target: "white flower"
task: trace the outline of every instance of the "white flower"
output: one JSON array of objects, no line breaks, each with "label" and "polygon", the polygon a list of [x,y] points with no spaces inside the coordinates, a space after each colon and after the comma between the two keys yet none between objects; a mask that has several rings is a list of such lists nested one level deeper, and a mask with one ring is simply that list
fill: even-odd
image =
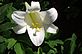
[{"label": "white flower", "polygon": [[55,34],[58,28],[57,26],[56,28],[56,26],[52,24],[57,18],[58,14],[55,8],[52,8],[46,11],[40,11],[40,6],[39,2],[36,2],[32,1],[31,3],[31,7],[27,2],[25,2],[26,8],[26,12],[22,11],[14,11],[12,15],[12,19],[18,24],[15,28],[14,26],[13,29],[15,32],[15,33],[20,34],[25,33],[27,29],[30,38],[32,42],[35,46],[40,46],[43,42],[45,34],[45,32],[55,33],[53,34]]}]

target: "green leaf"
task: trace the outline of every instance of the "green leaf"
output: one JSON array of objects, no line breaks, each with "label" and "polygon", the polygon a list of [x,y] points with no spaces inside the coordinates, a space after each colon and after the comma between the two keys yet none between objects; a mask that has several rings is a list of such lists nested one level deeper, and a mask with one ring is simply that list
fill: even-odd
[{"label": "green leaf", "polygon": [[70,54],[70,42],[72,41],[68,40],[64,42],[64,50],[63,54]]},{"label": "green leaf", "polygon": [[16,41],[16,40],[12,38],[7,40],[8,41],[8,45],[7,48],[9,49],[15,45]]},{"label": "green leaf", "polygon": [[16,54],[24,54],[23,49],[21,47],[20,43],[16,43],[14,47],[14,52],[15,50]]},{"label": "green leaf", "polygon": [[54,41],[58,44],[64,45],[63,44],[65,43],[61,40],[58,39]]},{"label": "green leaf", "polygon": [[61,53],[63,54],[64,47],[62,45],[61,48]]},{"label": "green leaf", "polygon": [[42,0],[41,6],[42,8],[42,10],[47,10],[49,5],[49,1],[44,1]]},{"label": "green leaf", "polygon": [[81,46],[80,51],[82,51],[82,47]]},{"label": "green leaf", "polygon": [[4,41],[7,39],[1,36],[0,37],[0,43],[4,42]]},{"label": "green leaf", "polygon": [[5,16],[7,15],[7,11],[10,6],[12,6],[12,3],[8,4],[5,5],[0,7],[0,23],[2,23],[5,19],[6,17]]},{"label": "green leaf", "polygon": [[2,0],[0,0],[0,1],[4,1]]},{"label": "green leaf", "polygon": [[[8,3],[10,4],[7,4],[3,6],[0,7],[0,32],[10,29],[14,26],[16,25],[13,21],[11,17],[12,12],[16,9],[13,7],[12,8],[12,3]],[[4,28],[5,28],[5,29],[4,30]]]},{"label": "green leaf", "polygon": [[50,51],[46,54],[56,54],[56,52],[55,51],[50,49]]},{"label": "green leaf", "polygon": [[82,52],[82,46],[80,49],[80,52]]},{"label": "green leaf", "polygon": [[55,45],[56,47],[58,43],[59,44],[63,45],[65,43],[61,40],[57,39],[58,40],[51,40],[47,42],[44,43],[47,43],[52,49]]},{"label": "green leaf", "polygon": [[7,18],[9,18],[12,24],[13,23],[15,22],[12,20],[11,16],[13,12],[13,11],[17,10],[13,7],[11,5],[7,10]]},{"label": "green leaf", "polygon": [[70,45],[71,49],[70,47],[70,54],[74,54],[73,53],[76,47],[76,40],[77,38],[75,34],[73,34],[72,37]]},{"label": "green leaf", "polygon": [[69,38],[65,40],[65,42],[68,41],[72,40],[70,39],[72,38]]},{"label": "green leaf", "polygon": [[34,54],[32,50],[32,48],[27,48],[27,49],[26,53],[29,54]]},{"label": "green leaf", "polygon": [[6,38],[10,38],[12,33],[10,30],[6,30],[3,32],[1,32],[1,35]]},{"label": "green leaf", "polygon": [[1,6],[3,4],[1,3],[0,3]]},{"label": "green leaf", "polygon": [[47,41],[49,42],[44,42],[46,43],[52,48],[55,46],[57,46],[57,42],[56,44],[55,41]]},{"label": "green leaf", "polygon": [[17,24],[9,23],[11,22],[7,22],[5,23],[0,25],[0,32],[5,31],[9,29],[13,29],[11,28]]},{"label": "green leaf", "polygon": [[65,40],[64,45],[64,52],[62,53],[67,54],[73,54],[76,47],[76,40],[77,38],[75,34],[74,35],[73,33],[72,38],[67,38],[69,39]]},{"label": "green leaf", "polygon": [[45,38],[48,39],[50,38],[51,34],[47,32],[45,34]]},{"label": "green leaf", "polygon": [[5,43],[1,43],[3,44],[0,44],[0,54],[4,54],[5,49],[6,51],[6,47]]}]

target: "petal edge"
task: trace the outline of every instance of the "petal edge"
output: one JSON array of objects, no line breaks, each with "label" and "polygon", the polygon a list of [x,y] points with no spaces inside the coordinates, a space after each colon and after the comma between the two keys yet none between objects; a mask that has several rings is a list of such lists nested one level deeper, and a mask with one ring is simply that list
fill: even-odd
[{"label": "petal edge", "polygon": [[26,32],[26,27],[22,27],[18,25],[19,26],[13,27],[14,32],[17,34],[21,34]]},{"label": "petal edge", "polygon": [[31,10],[40,11],[41,7],[40,9],[40,5],[39,2],[32,1],[31,4],[31,9],[30,7]]},{"label": "petal edge", "polygon": [[58,16],[58,13],[56,9],[54,8],[50,8],[52,9],[47,10],[48,15],[50,18],[53,23],[57,18]]},{"label": "petal edge", "polygon": [[49,26],[47,30],[47,32],[55,34],[57,33],[58,27],[52,24],[52,25]]},{"label": "petal edge", "polygon": [[21,26],[23,26],[27,25],[25,21],[23,20],[25,19],[21,19],[16,16],[17,15],[12,14],[12,18],[15,22],[16,23]]}]

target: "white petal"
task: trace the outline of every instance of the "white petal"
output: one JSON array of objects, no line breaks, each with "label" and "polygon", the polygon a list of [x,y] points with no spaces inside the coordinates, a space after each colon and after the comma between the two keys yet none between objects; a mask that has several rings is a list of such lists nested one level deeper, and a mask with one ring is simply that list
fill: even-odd
[{"label": "white petal", "polygon": [[22,19],[26,18],[24,17],[26,13],[27,12],[19,11],[14,11],[13,14],[15,16],[18,18]]},{"label": "white petal", "polygon": [[24,20],[25,19],[21,19],[16,16],[17,15],[12,14],[12,18],[18,25],[23,26],[27,25]]},{"label": "white petal", "polygon": [[32,1],[31,4],[31,9],[34,10],[40,10],[40,6],[39,2],[36,2]]},{"label": "white petal", "polygon": [[50,10],[40,12],[40,15],[42,20],[44,24],[52,24],[57,18],[58,14],[55,8],[53,8],[49,9]]},{"label": "white petal", "polygon": [[55,34],[57,33],[58,27],[52,24],[52,25],[49,26],[47,30],[47,32]]},{"label": "white petal", "polygon": [[[44,28],[40,28],[42,29],[38,32],[37,33],[36,30],[37,29],[27,28],[28,29],[28,33],[30,38],[32,42],[35,46],[40,46],[43,42],[45,34]],[[34,35],[35,33],[36,32],[36,35]]]},{"label": "white petal", "polygon": [[17,25],[19,26],[13,27],[14,32],[17,34],[21,34],[26,32],[26,26],[24,27]]},{"label": "white petal", "polygon": [[50,18],[52,21],[53,22],[57,19],[58,15],[57,10],[54,8],[50,8],[52,9],[47,10],[47,12],[50,17]]},{"label": "white petal", "polygon": [[40,15],[42,22],[43,20],[43,24],[52,24],[52,21],[49,16],[47,12],[48,11],[42,11],[41,13],[40,11]]}]

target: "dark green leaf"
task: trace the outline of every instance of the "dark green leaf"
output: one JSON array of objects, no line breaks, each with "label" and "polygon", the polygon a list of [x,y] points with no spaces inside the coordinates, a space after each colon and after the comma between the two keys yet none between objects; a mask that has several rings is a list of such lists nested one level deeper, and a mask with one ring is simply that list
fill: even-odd
[{"label": "dark green leaf", "polygon": [[39,46],[37,54],[42,54],[42,50]]},{"label": "dark green leaf", "polygon": [[81,53],[82,51],[82,46],[80,49]]},{"label": "dark green leaf", "polygon": [[6,47],[5,43],[1,43],[3,44],[0,44],[0,54],[3,54],[6,49]]},{"label": "dark green leaf", "polygon": [[27,48],[27,54],[34,54],[32,50],[32,48]]},{"label": "dark green leaf", "polygon": [[58,44],[64,45],[63,44],[65,43],[61,40],[58,39],[54,41]]},{"label": "dark green leaf", "polygon": [[47,32],[45,34],[45,38],[48,39],[50,38],[51,34]]},{"label": "dark green leaf", "polygon": [[72,38],[65,39],[67,40],[64,42],[64,52],[62,53],[67,54],[73,54],[76,47],[76,40],[77,38],[75,34],[74,35],[73,33]]},{"label": "dark green leaf", "polygon": [[20,35],[19,35],[15,37],[18,41],[23,43],[27,45],[28,46],[32,46],[32,43],[28,35],[29,34],[22,34]]},{"label": "dark green leaf", "polygon": [[11,17],[11,16],[13,12],[13,11],[17,10],[13,7],[11,5],[7,10],[7,17],[10,19],[11,23],[15,23],[14,22]]},{"label": "dark green leaf", "polygon": [[70,47],[70,54],[73,54],[74,51],[76,46],[76,40],[77,38],[75,34],[73,34],[72,37],[70,45],[71,49]]},{"label": "dark green leaf", "polygon": [[5,30],[4,32],[1,32],[1,35],[6,38],[11,38],[11,33],[13,33],[9,30]]},{"label": "dark green leaf", "polygon": [[63,54],[64,47],[62,45],[61,48],[61,53]]},{"label": "dark green leaf", "polygon": [[[47,44],[46,44],[42,47],[42,51],[45,53],[49,52],[50,48],[51,47]],[[46,50],[45,51],[45,49],[46,49]]]},{"label": "dark green leaf", "polygon": [[46,54],[55,54],[57,53],[53,50],[51,50]]},{"label": "dark green leaf", "polygon": [[0,0],[0,1],[4,1],[2,0]]},{"label": "dark green leaf", "polygon": [[55,40],[51,40],[45,43],[47,43],[52,49],[55,45],[56,47],[58,43],[59,44],[63,45],[65,43],[61,40],[57,40],[59,39]]},{"label": "dark green leaf", "polygon": [[0,25],[0,32],[5,31],[9,29],[13,29],[11,28],[17,24],[9,23],[11,22],[7,22],[5,23]]},{"label": "dark green leaf", "polygon": [[11,2],[10,4],[6,4],[6,5],[0,7],[0,23],[2,23],[5,19],[7,17],[4,17],[8,14],[7,13],[8,8],[12,6]]},{"label": "dark green leaf", "polygon": [[7,39],[1,36],[0,37],[0,43],[5,41]]},{"label": "dark green leaf", "polygon": [[57,42],[56,44],[55,41],[50,41],[48,42],[44,42],[46,43],[52,48],[55,46],[57,46]]}]

